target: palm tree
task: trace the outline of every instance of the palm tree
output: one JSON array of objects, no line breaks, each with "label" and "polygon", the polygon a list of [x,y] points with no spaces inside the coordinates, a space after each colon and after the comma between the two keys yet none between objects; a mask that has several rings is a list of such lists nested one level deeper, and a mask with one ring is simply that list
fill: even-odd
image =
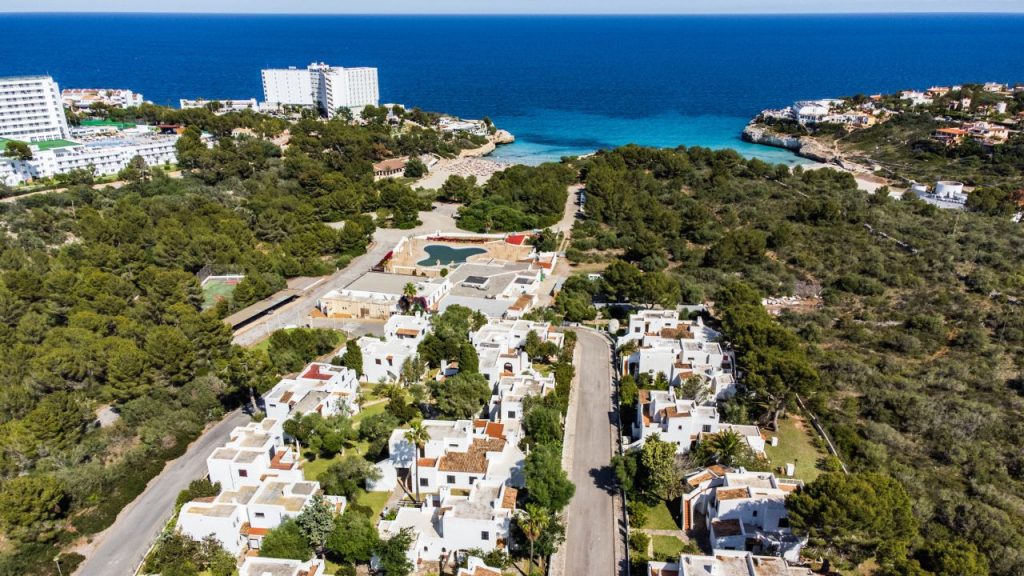
[{"label": "palm tree", "polygon": [[534,562],[534,547],[535,543],[549,527],[552,519],[550,514],[545,508],[533,503],[527,503],[524,510],[520,511],[516,518],[517,524],[524,535],[530,543],[530,572],[532,575]]},{"label": "palm tree", "polygon": [[707,436],[703,443],[705,446],[704,451],[710,459],[717,463],[725,465],[731,465],[735,459],[739,456],[742,450],[744,441],[740,434],[732,430],[724,430],[719,433]]},{"label": "palm tree", "polygon": [[411,282],[407,282],[403,288],[403,295],[405,302],[405,309],[408,310],[413,308],[418,291],[416,286]]},{"label": "palm tree", "polygon": [[421,422],[414,422],[406,432],[403,439],[412,444],[416,447],[415,469],[416,499],[418,502],[420,499],[419,473],[418,472],[420,455],[430,437],[428,431],[422,426]]}]

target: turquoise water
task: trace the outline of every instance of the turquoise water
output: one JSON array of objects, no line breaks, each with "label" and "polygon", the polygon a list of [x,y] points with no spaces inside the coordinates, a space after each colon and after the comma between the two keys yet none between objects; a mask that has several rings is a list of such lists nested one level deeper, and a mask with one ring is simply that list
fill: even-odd
[{"label": "turquoise water", "polygon": [[376,66],[379,70],[381,100],[474,118],[487,116],[519,137],[516,144],[499,150],[496,157],[530,163],[632,142],[659,146],[694,145],[735,148],[745,154],[790,163],[797,161],[788,152],[745,144],[738,137],[745,123],[762,109],[786,106],[796,100],[985,81],[1024,82],[1024,16],[999,14],[756,16],[560,17],[358,16],[70,14],[0,14],[0,76],[49,73],[64,87],[122,87],[139,91],[155,103],[177,105],[179,98],[262,98],[260,69],[321,61],[344,66]]},{"label": "turquoise water", "polygon": [[658,147],[701,146],[712,148],[733,148],[748,157],[756,157],[768,162],[792,165],[811,163],[786,150],[756,145],[742,141],[739,133],[750,119],[746,117],[713,115],[689,116],[674,112],[638,117],[620,117],[555,110],[534,110],[526,115],[504,119],[501,125],[517,136],[517,143],[500,147],[490,157],[502,160],[532,164],[558,160],[563,156],[588,154],[598,149],[605,149],[632,143]]},{"label": "turquoise water", "polygon": [[416,264],[423,266],[432,266],[436,264],[447,265],[454,263],[462,263],[472,256],[478,254],[486,253],[486,250],[478,247],[456,248],[444,245],[428,245],[423,249],[429,256]]}]

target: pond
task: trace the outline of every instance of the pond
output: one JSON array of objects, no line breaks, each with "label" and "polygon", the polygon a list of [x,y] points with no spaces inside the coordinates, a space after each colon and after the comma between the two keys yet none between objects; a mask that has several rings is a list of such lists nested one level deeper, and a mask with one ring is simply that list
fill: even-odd
[{"label": "pond", "polygon": [[436,264],[445,265],[456,263],[464,263],[468,257],[488,252],[485,249],[477,247],[456,248],[445,245],[429,245],[424,247],[424,251],[428,254],[428,257],[416,263],[421,266],[431,266]]}]

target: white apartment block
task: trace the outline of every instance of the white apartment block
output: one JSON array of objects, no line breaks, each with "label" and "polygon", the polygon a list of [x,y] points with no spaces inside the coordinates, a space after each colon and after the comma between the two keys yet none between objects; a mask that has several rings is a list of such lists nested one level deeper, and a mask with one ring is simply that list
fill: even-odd
[{"label": "white apartment block", "polygon": [[790,531],[785,498],[803,484],[800,480],[779,479],[769,472],[730,471],[717,466],[692,475],[686,481],[693,489],[684,496],[681,504],[684,526],[692,527],[692,519],[703,516],[710,535],[711,545],[714,550],[738,550],[773,556],[780,556],[791,562],[799,562],[800,550],[807,540],[796,536]]},{"label": "white apartment block", "polygon": [[325,418],[344,412],[355,416],[359,411],[359,406],[356,398],[359,391],[359,383],[355,372],[348,368],[319,362],[315,362],[306,366],[299,374],[289,378],[284,378],[263,396],[267,417],[283,422],[298,414],[318,413]]},{"label": "white apartment block", "polygon": [[260,422],[252,422],[242,427],[235,428],[230,434],[228,443],[214,451],[207,459],[209,478],[211,482],[220,484],[222,490],[236,490],[244,486],[257,485],[267,478],[297,481],[302,480],[303,476],[295,452],[285,445],[280,421],[270,418],[266,418]]},{"label": "white apartment block", "polygon": [[[257,485],[243,486],[236,490],[228,490],[211,499],[197,500],[184,504],[178,516],[177,530],[193,539],[200,540],[212,534],[228,552],[237,555],[248,549],[258,550],[263,537],[285,519],[297,517],[321,490],[318,482],[296,481],[284,481],[269,479]],[[344,497],[326,496],[328,503],[332,505],[337,513],[343,513],[346,503]]]},{"label": "white apartment block", "polygon": [[492,386],[505,377],[519,375],[531,369],[532,365],[523,348],[528,334],[532,332],[536,333],[541,342],[553,342],[560,348],[564,341],[564,334],[555,331],[549,323],[534,322],[525,320],[491,320],[470,336],[479,358],[479,372],[484,375]]},{"label": "white apartment block", "polygon": [[28,143],[33,155],[31,160],[22,160],[0,157],[0,182],[12,186],[38,179],[47,178],[77,170],[91,170],[95,176],[115,175],[127,166],[134,157],[140,156],[150,167],[176,163],[176,142],[180,136],[174,135],[145,134],[90,141],[85,143],[66,142]]},{"label": "white apartment block", "polygon": [[410,490],[415,490],[417,483],[421,492],[435,493],[442,489],[469,489],[478,482],[484,480],[510,483],[516,486],[522,486],[522,470],[526,457],[518,447],[518,437],[507,434],[503,424],[484,420],[466,420],[452,421],[426,420],[422,424],[430,437],[421,454],[405,438],[406,429],[395,429],[389,439],[389,457],[375,465],[382,473],[382,479],[367,488],[374,491],[392,490],[397,486],[400,477],[408,478]]},{"label": "white apartment block", "polygon": [[315,105],[317,96],[317,88],[313,81],[311,70],[290,67],[286,69],[265,69],[261,71],[264,96],[264,100],[267,104],[280,106],[285,105],[307,106],[311,107]]},{"label": "white apartment block", "polygon": [[722,401],[732,396],[736,393],[735,364],[735,353],[716,342],[722,337],[719,333],[704,325],[700,317],[695,321],[680,321],[675,311],[652,310],[630,315],[628,333],[620,338],[620,343],[636,342],[636,348],[623,361],[623,371],[634,376],[645,374],[655,378],[658,374],[663,375],[671,386],[678,386],[688,379],[694,377],[700,378],[704,385],[704,392],[696,399],[701,402]]},{"label": "white apartment block", "polygon": [[29,142],[63,139],[69,137],[69,130],[64,111],[59,88],[56,82],[50,76],[20,76],[14,77],[0,78],[0,138]]},{"label": "white apartment block", "polygon": [[246,556],[238,571],[238,576],[325,576],[325,562],[316,559],[303,562],[289,559],[265,558],[254,556]]},{"label": "white apartment block", "polygon": [[138,106],[144,103],[143,95],[127,89],[87,88],[89,89],[64,89],[61,93],[61,97],[64,107],[83,110],[88,109],[94,104],[102,104],[110,107],[121,108],[126,108]]},{"label": "white apartment block", "polygon": [[763,556],[756,556],[748,552],[716,550],[712,556],[689,555],[682,554],[678,562],[648,562],[645,576],[812,576],[810,569],[790,566],[782,558]]},{"label": "white apartment block", "polygon": [[383,338],[364,336],[357,341],[363,356],[363,381],[372,383],[383,382],[393,382],[398,381],[405,361],[416,356],[418,346],[430,329],[430,319],[423,315],[395,315],[390,317],[385,325]]},{"label": "white apartment block", "polygon": [[379,102],[378,73],[376,68],[365,67],[349,68],[331,67],[320,63],[320,81],[318,87],[318,105],[329,117],[333,117],[339,108],[348,108],[358,112],[368,105],[377,106]]},{"label": "white apartment block", "polygon": [[681,399],[676,397],[674,387],[667,391],[641,390],[636,418],[633,424],[633,437],[639,444],[656,433],[661,440],[676,444],[678,454],[688,453],[700,440],[703,435],[716,434],[725,431],[731,431],[739,434],[756,454],[764,455],[765,441],[757,426],[720,423],[717,407],[713,405],[703,404],[691,399]]},{"label": "white apartment block", "polygon": [[336,67],[321,63],[312,63],[305,69],[290,67],[286,69],[265,69],[261,71],[264,93],[264,99],[267,104],[273,106],[316,106],[329,116],[333,116],[339,108],[346,107],[358,112],[367,105],[377,106],[379,102],[379,90],[377,69],[364,67],[350,68]]},{"label": "white apartment block", "polygon": [[497,384],[489,405],[489,416],[492,421],[505,424],[506,428],[519,429],[521,419],[524,413],[524,400],[528,397],[542,397],[555,389],[555,380],[553,376],[543,376],[533,370],[523,374],[501,378]]},{"label": "white apartment block", "polygon": [[518,490],[507,485],[492,481],[482,481],[473,485],[467,495],[456,495],[449,489],[443,488],[436,497],[427,497],[420,507],[401,507],[394,520],[381,521],[377,528],[382,537],[390,538],[405,528],[412,528],[416,537],[406,554],[416,568],[423,562],[435,561],[442,555],[462,550],[479,549],[486,553],[496,549],[508,549],[511,536],[511,526]]}]

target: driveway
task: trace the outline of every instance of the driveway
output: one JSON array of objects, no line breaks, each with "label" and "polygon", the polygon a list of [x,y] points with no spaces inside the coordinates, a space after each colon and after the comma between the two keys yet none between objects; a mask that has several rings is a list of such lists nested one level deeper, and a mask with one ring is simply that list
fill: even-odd
[{"label": "driveway", "polygon": [[248,416],[237,410],[210,428],[189,446],[185,454],[167,464],[161,474],[151,480],[144,492],[120,512],[113,525],[103,532],[94,536],[93,542],[81,551],[87,558],[74,573],[81,576],[130,576],[134,573],[152,544],[172,515],[177,496],[191,481],[207,476],[206,458],[217,448],[224,444],[231,430],[248,422]]},{"label": "driveway", "polygon": [[590,576],[617,576],[623,572],[617,562],[625,560],[622,554],[623,544],[615,507],[617,503],[614,476],[610,463],[613,452],[613,439],[617,433],[614,426],[617,416],[613,408],[612,362],[609,344],[600,334],[586,330],[578,330],[578,356],[574,422],[569,422],[572,439],[570,478],[576,486],[576,492],[566,515],[568,522],[566,540],[563,549],[565,575],[586,574]]}]

